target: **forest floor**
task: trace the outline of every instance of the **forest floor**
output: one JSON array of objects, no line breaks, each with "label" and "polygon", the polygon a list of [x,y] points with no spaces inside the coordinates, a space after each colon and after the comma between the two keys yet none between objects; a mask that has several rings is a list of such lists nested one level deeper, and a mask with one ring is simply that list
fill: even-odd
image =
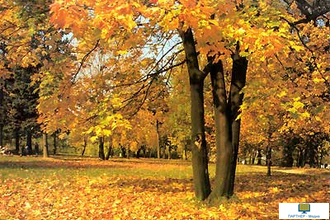
[{"label": "forest floor", "polygon": [[[108,161],[100,161],[96,159],[71,158],[59,157],[44,159],[37,157],[8,157],[0,156],[0,219],[118,219],[260,219],[278,219],[278,211],[279,203],[301,203],[330,202],[330,171],[315,169],[286,169],[273,167],[271,177],[266,176],[266,167],[262,166],[238,165],[235,189],[235,196],[230,200],[217,205],[211,205],[204,202],[199,202],[194,199],[192,180],[192,170],[189,162],[176,160],[136,159],[112,159]],[[214,173],[214,165],[210,165],[210,174]]]}]

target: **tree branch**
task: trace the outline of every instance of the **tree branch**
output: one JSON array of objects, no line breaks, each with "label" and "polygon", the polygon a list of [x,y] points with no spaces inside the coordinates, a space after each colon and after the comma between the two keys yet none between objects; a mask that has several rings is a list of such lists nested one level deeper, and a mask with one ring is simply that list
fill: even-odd
[{"label": "tree branch", "polygon": [[94,47],[86,54],[85,54],[80,63],[80,65],[78,69],[74,75],[73,76],[71,80],[71,84],[74,84],[77,76],[82,68],[84,64],[92,52],[98,47],[100,40],[97,40],[97,41]]}]

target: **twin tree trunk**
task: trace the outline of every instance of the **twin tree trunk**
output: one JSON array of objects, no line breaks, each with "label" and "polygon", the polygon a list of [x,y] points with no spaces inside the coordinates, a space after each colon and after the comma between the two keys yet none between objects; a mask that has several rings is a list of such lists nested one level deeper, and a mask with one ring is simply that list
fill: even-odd
[{"label": "twin tree trunk", "polygon": [[[232,77],[229,97],[226,96],[226,90],[223,67],[220,60],[215,62],[213,57],[209,57],[209,68],[207,72],[201,71],[199,67],[193,34],[190,28],[186,32],[180,31],[180,35],[183,41],[190,82],[191,104],[192,142],[192,152],[193,156],[192,160],[194,187],[196,197],[201,200],[209,198],[210,200],[225,196],[228,197],[233,196],[236,165],[239,140],[240,124],[240,120],[236,120],[243,97],[240,90],[245,86],[247,66],[247,59],[239,56],[239,44],[237,43],[236,53],[232,55],[233,61]],[[204,103],[203,90],[204,80],[209,71],[211,75],[211,79],[213,95],[216,136],[216,150],[217,152],[215,184],[213,191],[211,192],[208,169],[208,160],[205,136],[204,109]]]},{"label": "twin tree trunk", "polygon": [[219,60],[215,63],[213,58],[209,57],[211,79],[213,98],[216,135],[216,150],[217,154],[216,167],[215,186],[210,196],[211,199],[224,196],[231,197],[234,192],[234,186],[236,167],[239,143],[240,125],[240,120],[236,118],[239,114],[240,105],[242,104],[243,96],[241,92],[246,83],[247,59],[239,56],[239,43],[237,43],[235,54],[232,55],[233,64],[229,97],[227,97],[225,79],[222,62]]},{"label": "twin tree trunk", "polygon": [[[99,159],[104,160],[108,160],[110,158],[112,151],[112,140],[109,141],[109,146],[107,154],[105,155],[104,149],[104,145],[105,139],[104,137],[99,137]],[[85,138],[84,141],[84,148],[83,152],[84,152],[87,144],[87,140]]]}]

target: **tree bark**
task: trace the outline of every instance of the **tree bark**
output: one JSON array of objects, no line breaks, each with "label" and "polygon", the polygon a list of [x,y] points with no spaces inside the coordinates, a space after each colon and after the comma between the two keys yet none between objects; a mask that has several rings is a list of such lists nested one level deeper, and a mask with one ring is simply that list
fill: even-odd
[{"label": "tree bark", "polygon": [[122,158],[125,158],[126,156],[126,148],[124,147],[120,144],[119,143],[120,147],[122,156]]},{"label": "tree bark", "polygon": [[252,159],[252,163],[250,164],[254,165],[255,163],[255,152],[253,150]]},{"label": "tree bark", "polygon": [[309,164],[311,168],[315,168],[315,163],[316,165],[315,158],[317,154],[316,150],[317,150],[316,146],[314,146],[314,144],[309,141],[308,141],[307,145],[309,160]]},{"label": "tree bark", "polygon": [[127,153],[126,155],[128,160],[130,157],[130,149],[128,144],[126,148]]},{"label": "tree bark", "polygon": [[234,192],[234,186],[236,170],[237,161],[239,145],[240,131],[241,120],[236,118],[240,113],[240,107],[242,104],[244,95],[242,91],[246,83],[246,78],[248,63],[247,58],[239,56],[239,41],[236,47],[236,51],[232,58],[233,62],[232,71],[232,77],[231,82],[229,102],[231,110],[231,117],[232,135],[233,155],[231,163],[231,167],[229,184],[228,195],[232,196]]},{"label": "tree bark", "polygon": [[57,135],[55,131],[53,134],[53,147],[54,145],[53,151],[53,155],[56,155],[57,151]]},{"label": "tree bark", "polygon": [[83,148],[81,155],[81,156],[85,156],[84,155],[87,145],[87,139],[88,138],[84,137],[84,141]]},{"label": "tree bark", "polygon": [[4,126],[2,122],[0,122],[0,145],[2,148],[3,144],[3,128]]},{"label": "tree bark", "polygon": [[108,151],[105,158],[106,160],[110,160],[109,159],[112,154],[112,147],[113,146],[109,145]]},{"label": "tree bark", "polygon": [[140,157],[141,147],[137,150],[136,157],[138,160]]},{"label": "tree bark", "polygon": [[142,147],[143,155],[143,157],[146,158],[146,146],[144,144]]},{"label": "tree bark", "polygon": [[291,145],[291,143],[287,144],[289,145],[284,146],[282,154],[283,154],[282,157],[283,155],[283,160],[281,164],[281,166],[286,167],[293,167],[293,161],[294,163],[293,154],[295,147],[295,146]]},{"label": "tree bark", "polygon": [[30,128],[27,128],[27,137],[26,142],[27,150],[26,154],[27,152],[27,155],[31,155],[32,153],[32,132]]},{"label": "tree bark", "polygon": [[164,144],[165,145],[161,147],[162,157],[164,159],[166,159],[166,145]]},{"label": "tree bark", "polygon": [[43,133],[43,158],[48,158],[49,156],[48,141],[48,135],[45,133]]},{"label": "tree bark", "polygon": [[272,150],[271,146],[268,145],[267,147],[266,154],[267,171],[267,176],[271,176],[271,167],[272,163],[271,158],[271,152]]},{"label": "tree bark", "polygon": [[192,140],[192,161],[193,173],[194,189],[197,199],[203,200],[207,198],[211,191],[209,178],[208,165],[208,159],[205,135],[204,108],[204,99],[203,92],[204,80],[206,75],[199,68],[199,67],[194,37],[191,29],[189,28],[185,31],[179,31],[181,37],[183,41],[183,45],[185,53],[187,66],[189,75],[190,86],[191,104],[191,128],[192,132],[191,136]]},{"label": "tree bark", "polygon": [[301,147],[298,147],[299,151],[298,152],[298,158],[297,167],[304,167],[305,163],[305,154],[306,150]]},{"label": "tree bark", "polygon": [[217,151],[216,164],[216,168],[215,187],[211,194],[210,199],[217,198],[223,196],[230,197],[233,195],[239,144],[240,124],[240,120],[236,118],[240,113],[240,108],[243,98],[242,90],[245,85],[246,81],[247,66],[248,62],[246,58],[239,56],[239,42],[237,42],[236,51],[232,56],[233,61],[232,72],[232,76],[229,95],[227,99],[226,86],[224,76],[223,66],[221,60],[215,61],[215,57],[208,57],[210,68],[212,88],[216,130],[216,147]]},{"label": "tree bark", "polygon": [[156,124],[157,138],[157,158],[159,159],[161,158],[160,145],[160,137],[159,126],[159,122],[157,118]]},{"label": "tree bark", "polygon": [[34,150],[35,155],[39,155],[39,145],[36,141],[35,143]]},{"label": "tree bark", "polygon": [[1,148],[3,145],[3,131],[4,125],[5,113],[3,101],[4,99],[4,94],[3,87],[4,85],[2,77],[0,80],[0,110],[1,111],[0,114],[0,144]]},{"label": "tree bark", "polygon": [[15,150],[18,155],[20,151],[20,139],[19,128],[15,128]]},{"label": "tree bark", "polygon": [[104,147],[104,139],[103,137],[99,137],[99,157],[101,160],[105,160]]},{"label": "tree bark", "polygon": [[262,159],[261,149],[258,149],[257,152],[257,165],[261,165],[261,157]]},{"label": "tree bark", "polygon": [[188,160],[187,151],[188,146],[185,144],[184,149],[184,160]]},{"label": "tree bark", "polygon": [[108,151],[105,158],[106,160],[110,160],[109,159],[112,155],[112,139],[110,138],[109,142],[109,146]]},{"label": "tree bark", "polygon": [[[212,64],[211,71],[211,80],[213,97],[214,109],[215,120],[216,136],[216,166],[215,185],[213,190],[210,196],[210,200],[224,196],[230,196],[228,190],[230,186],[230,173],[232,164],[233,152],[232,137],[230,111],[230,107],[227,103],[226,91],[225,84],[222,62],[220,60]],[[213,59],[209,59],[209,62],[213,62]]]}]

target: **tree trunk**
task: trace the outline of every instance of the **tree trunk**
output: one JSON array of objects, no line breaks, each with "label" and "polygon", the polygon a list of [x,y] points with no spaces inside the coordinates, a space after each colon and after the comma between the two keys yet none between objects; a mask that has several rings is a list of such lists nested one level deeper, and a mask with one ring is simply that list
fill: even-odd
[{"label": "tree trunk", "polygon": [[57,151],[57,136],[55,131],[53,134],[53,147],[54,145],[53,151],[53,155],[56,155]]},{"label": "tree trunk", "polygon": [[49,157],[48,142],[48,135],[45,133],[43,133],[43,158],[47,158]]},{"label": "tree trunk", "polygon": [[234,186],[236,169],[238,153],[239,145],[240,132],[240,128],[241,120],[236,118],[240,113],[240,106],[242,105],[244,93],[243,95],[242,90],[246,83],[246,78],[248,63],[247,58],[239,56],[240,47],[239,46],[239,42],[237,42],[236,51],[232,58],[233,62],[232,71],[232,77],[231,82],[229,102],[231,110],[232,142],[233,155],[231,163],[231,167],[229,184],[228,195],[232,196],[234,192]]},{"label": "tree trunk", "polygon": [[130,151],[128,143],[126,149],[127,154],[126,152],[127,159],[131,158],[130,157]]},{"label": "tree trunk", "polygon": [[0,120],[0,145],[2,148],[3,144],[3,128],[4,126],[2,122]]},{"label": "tree trunk", "polygon": [[84,142],[83,149],[81,155],[81,156],[85,156],[84,155],[87,145],[87,140],[85,136],[84,138]]},{"label": "tree trunk", "polygon": [[32,153],[32,132],[30,128],[27,128],[27,137],[26,142],[27,150],[26,154],[27,152],[27,155],[31,155]]},{"label": "tree trunk", "polygon": [[106,160],[110,160],[109,159],[112,155],[112,140],[110,137],[109,144],[108,151],[105,158]]},{"label": "tree trunk", "polygon": [[140,157],[141,148],[140,148],[137,150],[136,157],[138,160]]},{"label": "tree trunk", "polygon": [[108,151],[105,158],[107,160],[109,160],[110,156],[111,158],[112,152],[112,147],[113,146],[109,145]]},{"label": "tree trunk", "polygon": [[315,159],[317,154],[317,150],[316,152],[317,148],[314,145],[314,144],[309,141],[307,145],[309,160],[309,164],[311,168],[315,168],[315,163],[316,165]]},{"label": "tree trunk", "polygon": [[255,163],[255,152],[253,152],[252,157],[252,163],[250,164],[254,165]]},{"label": "tree trunk", "polygon": [[123,158],[127,157],[126,156],[126,151],[125,147],[124,147],[120,144],[119,143],[120,146],[122,157]]},{"label": "tree trunk", "polygon": [[306,165],[308,157],[308,148],[305,148],[303,152],[302,167],[304,167]]},{"label": "tree trunk", "polygon": [[183,45],[185,53],[190,83],[191,107],[191,128],[192,132],[191,136],[192,140],[192,161],[193,173],[194,189],[197,199],[203,200],[207,198],[211,191],[209,178],[208,165],[208,157],[205,136],[204,108],[203,86],[206,74],[201,71],[200,72],[195,45],[195,42],[192,31],[189,27],[186,32],[180,31],[180,35],[183,41]]},{"label": "tree trunk", "polygon": [[184,159],[187,160],[188,160],[187,153],[187,149],[188,147],[185,143],[184,150]]},{"label": "tree trunk", "polygon": [[35,155],[39,155],[39,145],[36,141],[35,144],[34,149]]},{"label": "tree trunk", "polygon": [[146,158],[146,146],[144,144],[142,149],[143,153],[143,157]]},{"label": "tree trunk", "polygon": [[105,160],[104,147],[104,139],[103,137],[99,137],[99,157],[101,160]]},{"label": "tree trunk", "polygon": [[304,154],[305,156],[305,150],[303,148],[299,147],[298,150],[299,148],[298,154],[298,158],[297,167],[304,167],[305,163]]},{"label": "tree trunk", "polygon": [[[294,152],[297,145],[300,141],[300,139],[296,137],[289,138],[287,143],[283,148],[282,154],[283,158],[283,159],[281,163],[281,166],[288,167],[292,167],[294,162],[293,153]],[[291,133],[290,135],[292,135]]]},{"label": "tree trunk", "polygon": [[156,145],[157,149],[157,158],[159,159],[161,158],[160,145],[160,137],[159,126],[159,122],[157,118],[156,124],[157,138],[157,147]]},{"label": "tree trunk", "polygon": [[20,137],[19,128],[15,128],[15,150],[18,155],[20,151]]},{"label": "tree trunk", "polygon": [[293,157],[293,152],[295,148],[295,146],[292,146],[289,142],[289,145],[285,146],[284,146],[282,154],[283,154],[282,157],[283,155],[283,160],[281,164],[284,167],[292,167],[293,165],[294,160]]},{"label": "tree trunk", "polygon": [[246,83],[247,59],[239,56],[239,42],[237,42],[236,51],[232,56],[233,62],[231,83],[229,96],[227,99],[226,86],[224,77],[223,66],[221,60],[214,63],[215,57],[208,57],[209,64],[211,64],[210,68],[212,88],[214,108],[215,112],[216,144],[217,153],[216,168],[215,187],[211,194],[210,200],[223,196],[230,197],[233,195],[239,144],[240,124],[240,120],[236,118],[240,113],[240,105],[242,104],[243,96],[241,92]]},{"label": "tree trunk", "polygon": [[162,157],[164,159],[166,159],[166,145],[165,145],[161,147]]},{"label": "tree trunk", "polygon": [[257,152],[257,156],[258,162],[257,160],[257,165],[261,165],[261,157],[262,159],[261,149],[259,149],[257,150],[258,154]]},{"label": "tree trunk", "polygon": [[267,176],[271,176],[271,167],[272,163],[271,158],[271,153],[272,149],[269,145],[267,146],[266,155],[267,171]]},{"label": "tree trunk", "polygon": [[3,145],[3,131],[5,115],[4,102],[3,103],[4,97],[3,85],[4,86],[3,80],[1,77],[0,86],[0,147],[4,146]]},{"label": "tree trunk", "polygon": [[[230,173],[232,164],[233,154],[232,136],[230,114],[230,109],[227,103],[226,91],[224,77],[222,62],[219,60],[218,62],[213,64],[211,68],[211,80],[213,97],[214,109],[215,120],[216,140],[216,166],[215,185],[213,190],[210,196],[210,200],[224,196],[230,196],[228,191],[230,186]],[[209,62],[213,62],[210,58]]]}]

